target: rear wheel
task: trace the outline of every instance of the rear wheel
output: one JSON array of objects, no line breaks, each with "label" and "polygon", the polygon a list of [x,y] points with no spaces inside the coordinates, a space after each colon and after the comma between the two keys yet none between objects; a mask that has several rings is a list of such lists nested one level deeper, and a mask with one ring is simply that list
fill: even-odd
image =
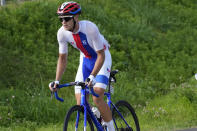
[{"label": "rear wheel", "polygon": [[[82,106],[76,105],[71,108],[70,109],[67,113],[67,114],[65,118],[64,124],[63,131],[74,131],[72,130],[79,131],[83,131],[84,129],[84,113],[83,113],[84,111]],[[89,131],[94,131],[94,127],[89,115],[88,114],[87,112],[87,123],[86,130]],[[77,123],[77,115],[79,119],[78,120],[78,126]]]},{"label": "rear wheel", "polygon": [[[134,110],[128,102],[124,101],[118,101],[115,105],[116,108],[113,107],[112,111],[112,115],[114,122],[114,124],[116,131],[140,131],[140,129],[138,119],[136,114]],[[120,113],[123,117],[123,118],[121,118]],[[123,120],[124,117],[125,121]],[[128,125],[126,123],[127,121]]]}]

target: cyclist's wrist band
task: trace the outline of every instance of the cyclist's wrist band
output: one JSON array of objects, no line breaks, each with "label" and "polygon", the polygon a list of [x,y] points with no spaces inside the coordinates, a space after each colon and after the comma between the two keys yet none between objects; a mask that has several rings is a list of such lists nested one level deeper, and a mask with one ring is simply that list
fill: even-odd
[{"label": "cyclist's wrist band", "polygon": [[91,74],[88,78],[90,79],[91,82],[95,77],[92,75]]},{"label": "cyclist's wrist band", "polygon": [[59,81],[55,81],[55,84],[59,84],[60,82]]}]

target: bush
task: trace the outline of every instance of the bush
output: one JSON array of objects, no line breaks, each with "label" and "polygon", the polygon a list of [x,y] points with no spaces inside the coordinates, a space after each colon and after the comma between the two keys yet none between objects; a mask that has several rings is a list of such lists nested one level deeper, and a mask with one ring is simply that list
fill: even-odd
[{"label": "bush", "polygon": [[[145,104],[146,99],[153,99],[159,95],[165,95],[171,92],[170,87],[173,84],[180,85],[185,82],[197,72],[197,43],[196,45],[197,37],[196,23],[197,17],[195,1],[177,0],[172,1],[170,0],[161,1],[151,0],[147,2],[146,0],[119,1],[111,0],[105,1],[89,0],[79,1],[83,9],[82,16],[83,19],[88,19],[94,22],[98,25],[100,32],[104,35],[111,45],[110,51],[113,59],[113,69],[119,69],[120,73],[117,78],[119,82],[115,85],[117,98],[114,100],[125,99],[133,103]],[[67,104],[57,104],[49,100],[48,83],[55,78],[56,63],[58,55],[58,47],[56,35],[57,31],[61,24],[57,18],[56,13],[57,8],[60,3],[64,2],[63,0],[59,1],[49,0],[51,1],[38,1],[26,2],[19,4],[12,4],[0,9],[0,65],[0,79],[1,89],[6,91],[11,89],[15,91],[8,91],[7,95],[15,93],[16,97],[20,99],[15,99],[11,105],[2,105],[1,110],[5,109],[4,115],[6,115],[6,110],[13,110],[13,120],[20,118],[27,121],[37,121],[45,123],[63,120],[62,116],[65,112],[74,102],[73,89],[67,89],[60,94],[64,97],[69,96]],[[69,53],[67,70],[64,75],[61,82],[73,81],[78,66],[79,58],[79,53],[69,46]],[[59,113],[55,112],[53,109],[58,107]],[[188,97],[191,92],[184,94]],[[187,99],[194,100],[193,96]],[[36,93],[36,98],[31,97]],[[8,126],[8,121],[3,124]],[[56,118],[50,116],[55,114]]]}]

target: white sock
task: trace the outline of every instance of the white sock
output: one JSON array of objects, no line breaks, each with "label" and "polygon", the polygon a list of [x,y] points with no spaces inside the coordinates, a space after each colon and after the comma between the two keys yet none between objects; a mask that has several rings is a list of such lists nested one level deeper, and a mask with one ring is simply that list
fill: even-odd
[{"label": "white sock", "polygon": [[112,120],[108,122],[105,122],[105,123],[107,126],[109,131],[115,131],[114,124],[113,125],[113,120]]}]

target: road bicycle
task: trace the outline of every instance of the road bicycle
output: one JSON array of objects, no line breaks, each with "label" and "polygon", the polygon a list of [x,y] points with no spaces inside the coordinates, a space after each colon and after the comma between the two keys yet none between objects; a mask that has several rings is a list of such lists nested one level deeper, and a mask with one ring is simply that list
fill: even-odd
[{"label": "road bicycle", "polygon": [[[63,84],[58,86],[57,88],[61,88],[66,87],[77,85],[82,87],[81,90],[81,105],[76,105],[70,108],[65,117],[63,129],[63,131],[74,131],[72,130],[79,131],[95,131],[95,127],[98,131],[108,131],[108,130],[105,124],[103,124],[102,120],[102,116],[98,119],[96,116],[92,111],[91,107],[88,102],[86,98],[87,94],[92,94],[93,96],[100,97],[94,91],[93,87],[88,88],[84,82],[71,82],[69,83]],[[108,91],[103,94],[107,97],[107,103],[110,108],[112,112],[112,116],[114,124],[116,131],[140,131],[140,128],[137,116],[134,110],[130,104],[126,101],[122,100],[119,101],[115,104],[112,103],[111,98],[111,83],[114,82],[115,84],[116,80],[115,76],[118,72],[118,70],[110,71],[110,75],[108,85]],[[55,98],[60,101],[62,102],[65,100],[59,97],[57,92],[54,92]]]}]

